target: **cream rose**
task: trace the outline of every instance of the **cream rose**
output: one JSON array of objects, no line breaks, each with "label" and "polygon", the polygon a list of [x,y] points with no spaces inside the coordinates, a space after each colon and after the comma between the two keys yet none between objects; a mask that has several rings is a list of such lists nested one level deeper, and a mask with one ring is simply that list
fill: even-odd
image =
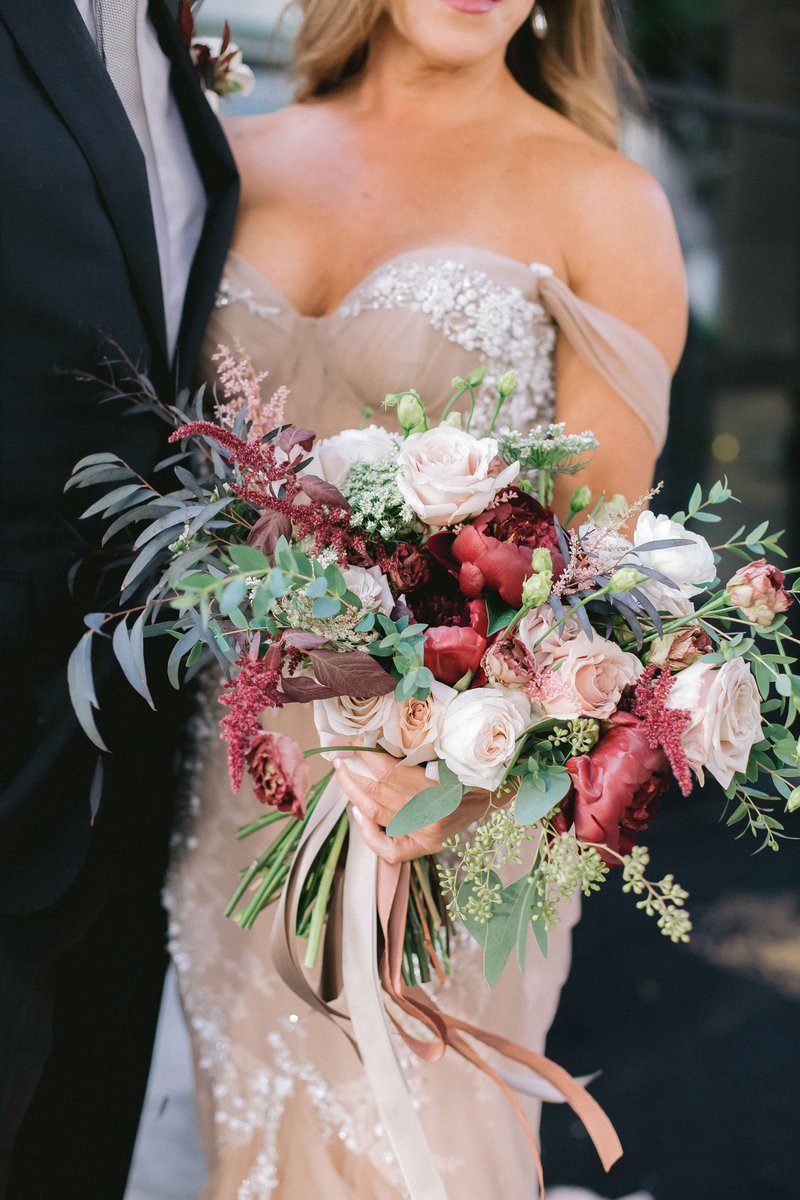
[{"label": "cream rose", "polygon": [[519,463],[508,466],[498,458],[498,443],[492,438],[477,439],[465,431],[448,426],[440,426],[427,431],[410,435],[401,443],[397,483],[403,498],[422,521],[431,526],[450,526],[483,512],[502,489],[512,483],[519,473]]},{"label": "cream rose", "polygon": [[636,656],[623,650],[616,644],[594,633],[591,639],[582,629],[575,636],[562,644],[553,657],[552,664],[547,673],[554,675],[558,686],[556,694],[549,698],[545,690],[540,698],[547,716],[569,719],[588,717],[599,719],[608,719],[617,708],[624,689],[638,678],[644,668]]},{"label": "cream rose", "polygon": [[[682,525],[669,519],[666,515],[658,515],[646,510],[639,516],[634,533],[634,549],[626,566],[640,564],[653,568],[677,585],[674,589],[652,578],[641,585],[641,590],[659,610],[678,615],[686,615],[694,609],[690,599],[702,591],[702,585],[710,583],[717,576],[713,552],[705,538],[688,530]],[[685,545],[638,552],[637,547],[655,541],[676,539],[687,541]]]},{"label": "cream rose", "polygon": [[520,691],[484,687],[457,694],[446,709],[435,749],[437,754],[467,787],[477,787],[490,791],[497,789],[514,751],[516,740],[530,722],[531,706],[525,695]]},{"label": "cream rose", "polygon": [[762,724],[760,695],[749,665],[743,658],[738,657],[718,665],[696,661],[676,677],[666,702],[666,707],[687,710],[691,716],[690,723],[681,736],[681,741],[688,763],[703,784],[705,769],[725,788],[729,785],[734,775],[745,771],[752,746],[762,739]]},{"label": "cream rose", "polygon": [[320,738],[320,745],[327,746],[339,745],[359,738],[368,746],[375,746],[383,728],[390,715],[394,697],[391,693],[383,696],[363,698],[341,696],[314,702],[314,719]]},{"label": "cream rose", "polygon": [[458,693],[453,688],[434,680],[429,696],[424,700],[410,699],[400,703],[393,701],[388,718],[385,723],[378,744],[394,756],[403,759],[406,765],[415,765],[436,758],[435,744],[439,736],[446,708]]},{"label": "cream rose", "polygon": [[376,567],[365,568],[359,567],[348,567],[342,572],[348,589],[357,596],[363,608],[373,612],[381,612],[390,616],[395,604],[386,576]]},{"label": "cream rose", "polygon": [[373,424],[363,429],[349,429],[315,443],[312,461],[309,465],[308,471],[319,476],[337,488],[343,487],[354,464],[361,461],[376,462],[386,458],[396,450],[399,438],[384,428]]}]

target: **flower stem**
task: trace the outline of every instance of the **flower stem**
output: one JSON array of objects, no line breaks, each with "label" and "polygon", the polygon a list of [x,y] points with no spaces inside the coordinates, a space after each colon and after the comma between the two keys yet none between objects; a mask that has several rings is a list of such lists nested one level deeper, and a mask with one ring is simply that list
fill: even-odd
[{"label": "flower stem", "polygon": [[334,839],[326,859],[315,900],[311,920],[308,945],[303,965],[311,969],[316,965],[328,908],[328,903],[336,869],[340,858],[349,824],[346,812],[339,820]]}]

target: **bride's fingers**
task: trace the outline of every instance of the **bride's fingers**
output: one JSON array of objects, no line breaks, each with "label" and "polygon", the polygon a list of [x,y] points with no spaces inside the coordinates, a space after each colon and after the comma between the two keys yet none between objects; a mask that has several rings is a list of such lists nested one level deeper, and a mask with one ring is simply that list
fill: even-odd
[{"label": "bride's fingers", "polygon": [[379,825],[388,825],[395,814],[395,810],[383,804],[379,799],[375,785],[376,781],[354,774],[342,759],[335,763],[337,779],[348,799],[367,820]]},{"label": "bride's fingers", "polygon": [[374,823],[361,817],[359,824],[365,844],[379,857],[391,865],[409,861],[421,855],[423,851],[415,847],[411,839],[407,837],[395,838],[390,837]]}]

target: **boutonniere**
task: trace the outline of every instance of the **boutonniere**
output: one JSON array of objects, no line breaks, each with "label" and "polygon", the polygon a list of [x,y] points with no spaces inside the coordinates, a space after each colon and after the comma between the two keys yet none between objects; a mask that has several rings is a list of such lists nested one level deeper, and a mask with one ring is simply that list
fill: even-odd
[{"label": "boutonniere", "polygon": [[231,40],[229,23],[225,21],[221,37],[203,37],[195,36],[194,10],[200,6],[191,4],[191,0],[182,0],[179,19],[180,31],[198,75],[201,87],[215,113],[219,112],[219,99],[237,93],[247,95],[252,92],[255,81],[253,71],[244,63],[241,48]]}]

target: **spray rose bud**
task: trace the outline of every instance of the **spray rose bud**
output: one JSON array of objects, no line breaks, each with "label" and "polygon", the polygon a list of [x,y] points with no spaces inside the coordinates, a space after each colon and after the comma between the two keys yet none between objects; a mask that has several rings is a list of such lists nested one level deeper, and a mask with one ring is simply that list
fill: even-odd
[{"label": "spray rose bud", "polygon": [[406,433],[423,432],[428,428],[426,411],[418,392],[413,389],[400,395],[397,402],[397,415],[400,426]]},{"label": "spray rose bud", "polygon": [[777,615],[786,611],[792,603],[792,598],[783,587],[785,576],[779,569],[769,564],[763,558],[752,562],[738,571],[728,583],[726,589],[728,599],[754,624],[764,627],[771,625]]},{"label": "spray rose bud", "polygon": [[534,608],[544,603],[549,596],[552,588],[552,571],[542,570],[527,577],[522,583],[522,604],[527,607]]},{"label": "spray rose bud", "polygon": [[501,375],[498,381],[498,392],[503,399],[507,398],[516,391],[518,380],[517,372],[514,370],[508,370]]},{"label": "spray rose bud", "polygon": [[712,652],[714,647],[710,637],[701,626],[693,624],[681,628],[671,635],[654,638],[647,660],[648,664],[666,668],[674,673],[683,670],[706,655]]},{"label": "spray rose bud", "polygon": [[458,429],[462,429],[462,416],[460,412],[455,411],[451,411],[440,423],[441,426],[446,426]]},{"label": "spray rose bud", "polygon": [[647,578],[634,567],[621,567],[615,571],[610,580],[609,586],[612,591],[616,593],[629,591],[636,587]]}]

